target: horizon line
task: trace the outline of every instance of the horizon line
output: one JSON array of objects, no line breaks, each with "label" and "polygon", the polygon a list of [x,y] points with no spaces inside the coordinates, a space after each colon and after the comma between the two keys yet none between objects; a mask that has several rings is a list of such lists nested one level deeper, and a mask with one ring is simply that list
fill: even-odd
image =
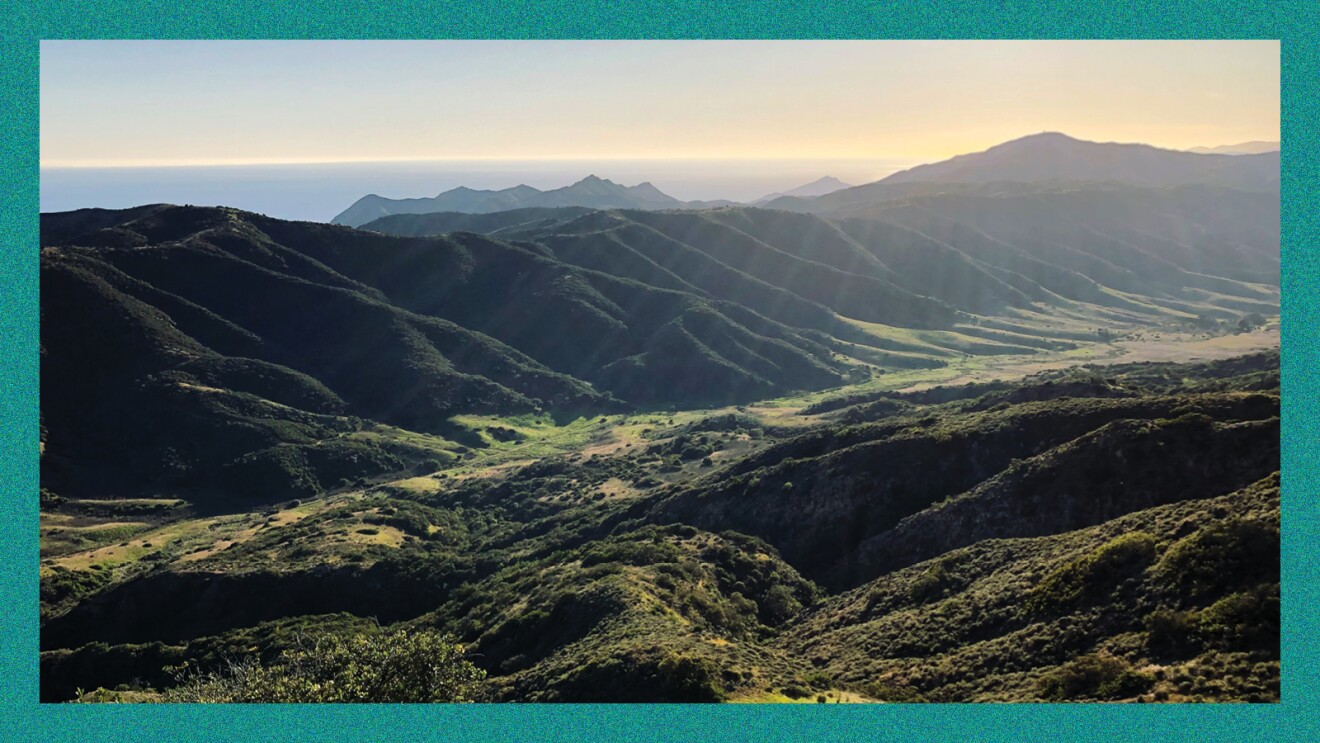
[{"label": "horizon line", "polygon": [[996,146],[1042,134],[1058,134],[1080,141],[1101,144],[1120,144],[1143,145],[1159,149],[1182,152],[1263,142],[1282,145],[1280,139],[1258,138],[1216,145],[1201,145],[1185,148],[1170,147],[1149,142],[1122,142],[1114,140],[1087,140],[1055,130],[1044,130],[992,144],[980,149],[941,155],[830,154],[782,156],[763,155],[721,156],[684,155],[680,156],[651,155],[639,156],[618,155],[598,156],[579,156],[567,155],[515,157],[511,156],[406,157],[264,160],[250,159],[174,161],[73,161],[39,162],[39,170],[145,169],[303,166],[416,164],[431,163],[515,163],[656,162],[773,162],[798,163],[831,161],[884,163],[901,167],[937,162],[961,155],[979,153]]}]

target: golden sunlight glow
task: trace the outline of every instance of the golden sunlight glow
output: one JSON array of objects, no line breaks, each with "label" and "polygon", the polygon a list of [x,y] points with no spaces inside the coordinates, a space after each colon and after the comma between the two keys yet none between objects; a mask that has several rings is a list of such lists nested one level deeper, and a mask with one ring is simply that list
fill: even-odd
[{"label": "golden sunlight glow", "polygon": [[337,42],[79,42],[42,42],[42,165],[52,167],[471,160],[902,158],[933,161],[1048,129],[1088,140],[1142,142],[1177,149],[1279,138],[1279,46],[1273,41],[971,41]]}]

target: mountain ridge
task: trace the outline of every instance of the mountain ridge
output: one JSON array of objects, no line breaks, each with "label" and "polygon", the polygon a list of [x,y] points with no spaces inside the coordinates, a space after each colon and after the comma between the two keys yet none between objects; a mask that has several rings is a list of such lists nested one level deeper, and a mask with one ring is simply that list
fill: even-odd
[{"label": "mountain ridge", "polygon": [[356,227],[389,214],[408,214],[440,212],[486,213],[533,207],[553,208],[562,207],[667,209],[694,209],[721,206],[733,203],[728,201],[682,201],[665,194],[648,181],[629,187],[592,174],[568,186],[543,191],[524,184],[497,190],[479,190],[461,186],[428,198],[391,199],[372,194],[363,197],[332,219],[331,223]]},{"label": "mountain ridge", "polygon": [[1254,140],[1248,142],[1210,147],[1197,147],[1191,148],[1186,151],[1202,154],[1227,154],[1231,155],[1258,154],[1280,151],[1280,141],[1266,141]]},{"label": "mountain ridge", "polygon": [[1195,183],[1261,190],[1277,189],[1279,185],[1279,157],[1277,153],[1232,156],[1202,154],[1164,149],[1144,144],[1086,142],[1058,132],[1045,132],[1001,143],[981,152],[959,155],[944,161],[914,167],[888,176],[878,183],[943,182],[982,183],[994,181],[1027,182],[1112,180],[1140,185],[1165,187]]}]

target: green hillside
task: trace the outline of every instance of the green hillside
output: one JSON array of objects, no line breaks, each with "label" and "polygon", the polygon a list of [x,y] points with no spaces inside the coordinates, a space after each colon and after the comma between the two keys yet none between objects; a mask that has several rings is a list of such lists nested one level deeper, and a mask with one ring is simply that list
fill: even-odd
[{"label": "green hillside", "polygon": [[[144,700],[206,692],[181,668],[209,674],[234,657],[271,665],[309,638],[440,632],[483,672],[479,698],[526,701],[991,701],[995,700],[1272,701],[1279,695],[1278,355],[1265,354],[1199,364],[1137,364],[1046,372],[1026,380],[837,394],[807,407],[614,415],[576,439],[547,420],[516,418],[488,430],[489,448],[428,473],[226,515],[196,514],[178,503],[49,497],[43,511],[42,696],[69,700],[78,689],[107,689],[85,699]],[[557,442],[555,452],[517,460],[519,448]]]}]

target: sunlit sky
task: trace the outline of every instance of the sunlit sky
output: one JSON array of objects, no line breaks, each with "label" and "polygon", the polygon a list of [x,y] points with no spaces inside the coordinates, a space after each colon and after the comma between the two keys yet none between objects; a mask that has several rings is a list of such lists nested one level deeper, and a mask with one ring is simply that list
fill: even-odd
[{"label": "sunlit sky", "polygon": [[398,161],[404,160],[763,159],[887,158],[930,162],[1041,131],[1060,131],[1089,140],[1139,142],[1177,149],[1279,138],[1279,45],[1271,41],[1144,42],[880,41],[771,42],[669,41],[208,42],[48,41],[41,45],[41,154],[43,167]]}]

